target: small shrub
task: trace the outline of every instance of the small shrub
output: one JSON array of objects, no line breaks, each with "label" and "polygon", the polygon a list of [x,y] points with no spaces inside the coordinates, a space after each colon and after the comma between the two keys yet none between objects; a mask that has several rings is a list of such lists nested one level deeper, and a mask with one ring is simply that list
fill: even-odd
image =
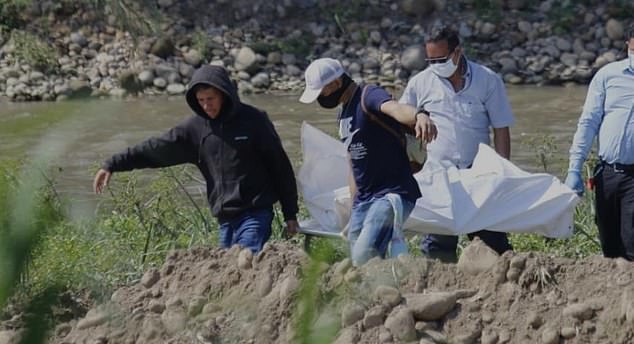
[{"label": "small shrub", "polygon": [[210,37],[203,31],[198,31],[193,34],[191,39],[192,41],[192,47],[198,51],[201,55],[205,61],[210,61],[212,57],[212,46],[210,43]]},{"label": "small shrub", "polygon": [[38,70],[45,73],[54,72],[58,67],[58,53],[52,45],[48,44],[33,34],[18,30],[14,30],[11,35],[11,39],[15,47],[14,56],[17,61],[25,63]]}]

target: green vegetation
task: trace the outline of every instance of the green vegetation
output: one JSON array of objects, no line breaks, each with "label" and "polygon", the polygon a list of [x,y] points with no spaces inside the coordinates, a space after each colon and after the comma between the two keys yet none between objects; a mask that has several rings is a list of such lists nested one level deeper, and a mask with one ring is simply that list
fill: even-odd
[{"label": "green vegetation", "polygon": [[[155,1],[145,0],[80,0],[78,1],[66,0],[55,1],[49,11],[60,16],[66,16],[74,14],[81,8],[94,9],[96,12],[111,15],[116,19],[116,23],[118,27],[135,35],[146,35],[160,33],[158,27],[162,18],[157,8]],[[0,28],[10,32],[15,29],[23,29],[29,24],[33,24],[33,18],[28,18],[28,9],[33,5],[33,0],[0,0]],[[40,29],[44,30],[49,29],[44,25],[40,25]],[[45,20],[46,16],[42,14],[41,19]]]},{"label": "green vegetation", "polygon": [[500,23],[504,17],[503,15],[502,2],[498,0],[476,0],[472,3],[478,17],[492,22],[493,23]]},{"label": "green vegetation", "polygon": [[[18,174],[18,164],[11,162],[6,162],[0,166],[0,308],[4,310],[10,299],[15,299],[18,288],[31,274],[30,267],[35,256],[35,252],[45,232],[58,224],[63,220],[58,199],[53,193],[47,191],[46,182],[36,165],[30,166],[22,174]],[[52,305],[56,303],[61,290],[56,284],[49,284],[31,295],[24,302],[26,328],[22,335],[20,343],[38,343],[43,342],[47,332],[52,326]]]},{"label": "green vegetation", "polygon": [[15,28],[21,27],[26,21],[24,13],[32,0],[0,0],[0,31],[5,30],[9,31]]},{"label": "green vegetation", "polygon": [[58,54],[55,48],[35,35],[24,31],[14,30],[11,34],[11,39],[15,47],[14,55],[17,62],[25,63],[42,72],[47,73],[54,72],[58,67]]},{"label": "green vegetation", "polygon": [[[568,239],[559,240],[546,238],[540,235],[514,234],[509,236],[514,249],[519,252],[526,251],[535,251],[557,256],[580,258],[600,253],[600,245],[598,239],[598,230],[594,221],[595,214],[594,203],[594,193],[587,189],[575,211],[573,236]],[[554,154],[558,149],[553,137],[548,135],[533,135],[522,143],[535,153],[535,164],[541,168],[544,172],[565,175],[563,171],[553,171],[553,164]],[[592,171],[597,162],[596,154],[591,154],[584,164],[586,180],[592,175]]]}]

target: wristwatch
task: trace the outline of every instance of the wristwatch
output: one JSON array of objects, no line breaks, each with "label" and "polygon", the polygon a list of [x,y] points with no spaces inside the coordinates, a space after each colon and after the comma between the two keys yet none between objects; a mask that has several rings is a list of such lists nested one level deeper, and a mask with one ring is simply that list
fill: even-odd
[{"label": "wristwatch", "polygon": [[430,114],[429,112],[422,108],[418,108],[416,113],[415,115],[415,119],[417,122],[418,118],[419,113],[420,114],[424,114],[428,116],[429,118]]}]

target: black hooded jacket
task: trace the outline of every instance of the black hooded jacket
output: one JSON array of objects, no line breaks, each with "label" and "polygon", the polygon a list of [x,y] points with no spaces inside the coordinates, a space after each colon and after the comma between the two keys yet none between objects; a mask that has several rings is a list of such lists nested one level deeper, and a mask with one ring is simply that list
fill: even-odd
[{"label": "black hooded jacket", "polygon": [[[186,98],[187,102],[195,114],[182,122],[159,137],[154,137],[113,156],[105,162],[103,168],[111,172],[126,171],[142,168],[157,168],[186,163],[196,164],[206,181],[207,197],[212,213],[222,221],[229,220],[238,216],[247,209],[268,207],[280,200],[285,220],[294,220],[298,211],[296,182],[290,161],[282,146],[281,141],[266,113],[246,104],[240,102],[236,88],[223,67],[205,65],[194,73]],[[199,105],[193,90],[199,84],[209,85],[219,90],[225,95],[221,111],[217,118],[211,119]]]}]

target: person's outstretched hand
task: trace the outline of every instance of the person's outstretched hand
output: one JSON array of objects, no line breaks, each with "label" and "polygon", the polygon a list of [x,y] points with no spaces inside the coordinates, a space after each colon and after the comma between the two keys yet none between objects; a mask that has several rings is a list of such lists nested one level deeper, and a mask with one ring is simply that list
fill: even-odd
[{"label": "person's outstretched hand", "polygon": [[581,197],[583,195],[584,191],[584,186],[583,181],[579,172],[575,171],[570,171],[567,175],[565,182],[565,184],[569,187]]},{"label": "person's outstretched hand", "polygon": [[415,126],[416,138],[420,138],[422,142],[429,143],[436,139],[438,133],[436,127],[434,123],[426,113],[416,113],[416,121]]},{"label": "person's outstretched hand", "polygon": [[94,192],[98,194],[102,193],[104,189],[108,184],[110,180],[112,173],[106,170],[102,169],[100,169],[96,174],[93,182],[93,186]]}]

